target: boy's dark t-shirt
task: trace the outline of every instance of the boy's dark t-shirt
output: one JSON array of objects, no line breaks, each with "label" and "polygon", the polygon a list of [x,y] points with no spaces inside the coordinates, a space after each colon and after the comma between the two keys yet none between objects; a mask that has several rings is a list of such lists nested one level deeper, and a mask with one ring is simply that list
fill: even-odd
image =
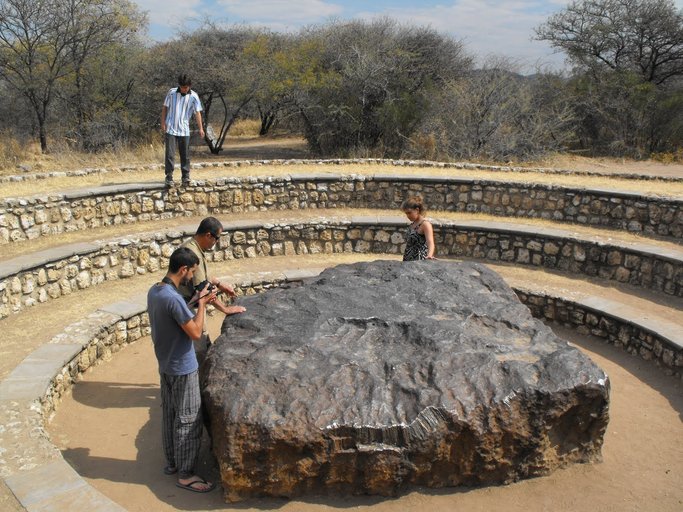
[{"label": "boy's dark t-shirt", "polygon": [[198,364],[192,340],[181,327],[195,316],[189,308],[180,294],[173,286],[164,284],[156,284],[150,288],[147,298],[148,311],[154,348],[159,365],[159,372],[169,375],[186,375],[198,369]]}]

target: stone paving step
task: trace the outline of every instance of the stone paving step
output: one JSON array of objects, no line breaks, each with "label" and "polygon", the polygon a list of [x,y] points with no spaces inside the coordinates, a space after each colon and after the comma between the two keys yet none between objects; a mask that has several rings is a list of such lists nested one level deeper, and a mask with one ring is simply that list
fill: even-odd
[{"label": "stone paving step", "polygon": [[[85,504],[94,510],[122,510],[119,506],[102,496],[79,477],[61,458],[42,435],[41,418],[31,401],[43,393],[48,382],[80,344],[52,345],[37,338],[38,346],[0,385],[0,401],[2,405],[3,423],[10,426],[10,434],[3,433],[3,438],[12,437],[12,447],[2,446],[5,456],[25,461],[24,471],[2,472],[6,483],[27,510],[70,510],[74,503]],[[593,300],[592,307],[606,307],[626,314],[633,323],[642,320],[648,324],[648,328],[664,328],[675,340],[683,331],[683,325],[674,313],[682,311],[679,304],[673,307],[660,304],[655,305],[646,299],[630,295],[627,290],[617,290],[613,287],[541,271],[519,273],[517,268],[499,265],[494,268],[514,286],[523,286],[527,289],[572,296],[574,300]],[[278,272],[289,272],[291,277],[299,272],[301,276],[318,273],[323,267],[333,264],[373,258],[376,256],[356,254],[318,258],[311,256],[266,258],[214,263],[213,273],[234,282],[264,280]],[[138,296],[128,308],[144,308],[144,293],[152,280],[138,278],[129,281],[125,291],[103,294],[104,303]],[[120,311],[121,305],[112,309],[108,304],[99,305],[94,301],[87,306],[102,310],[107,315]],[[28,321],[38,313],[33,309],[20,314],[20,320]],[[32,484],[37,480],[46,483],[38,488]],[[65,323],[68,317],[61,317]]]},{"label": "stone paving step", "polygon": [[603,183],[601,187],[587,188],[582,178],[574,187],[562,187],[551,181],[542,185],[523,181],[514,183],[507,179],[499,181],[432,175],[418,177],[397,173],[368,176],[355,174],[299,172],[277,177],[261,174],[257,177],[219,178],[208,181],[198,180],[195,188],[166,191],[162,186],[145,183],[126,183],[87,188],[62,194],[30,196],[0,200],[0,233],[3,243],[12,244],[35,238],[50,237],[61,231],[87,230],[100,224],[142,221],[151,218],[182,217],[208,211],[233,211],[267,209],[275,211],[282,207],[323,208],[330,206],[348,207],[370,205],[381,208],[397,208],[400,198],[412,193],[424,194],[428,204],[436,209],[494,213],[500,215],[546,219],[590,225],[610,226],[625,231],[665,236],[680,243],[682,234],[680,213],[683,202],[683,186],[665,185],[659,191],[659,195],[649,188],[644,196],[641,182],[631,183],[631,190],[617,190],[618,182],[609,191]]},{"label": "stone paving step", "polygon": [[[78,291],[77,297],[64,297],[47,305],[39,305],[0,322],[0,328],[16,342],[0,345],[0,380],[16,367],[16,380],[38,378],[28,388],[4,389],[14,396],[32,395],[43,386],[47,375],[62,363],[64,354],[55,359],[52,350],[62,351],[65,347],[44,345],[58,332],[91,311],[107,307],[112,301],[128,299],[137,293],[143,293],[163,272],[124,281],[107,283],[105,288]],[[662,327],[674,334],[683,332],[680,322],[682,307],[677,299],[668,297],[662,302],[658,296],[646,297],[642,291],[623,286],[603,285],[586,280],[538,270],[520,269],[503,265],[491,265],[514,286],[558,294],[621,313],[626,317],[654,328]],[[84,483],[52,448],[45,446],[29,456],[28,465],[36,463],[36,467],[21,477],[10,475],[7,480],[28,510],[71,510],[75,507],[92,510],[122,510],[119,506],[109,501]],[[214,273],[237,278],[248,276],[255,280],[284,265],[295,265],[304,276],[313,269],[322,269],[329,263],[326,258],[308,256],[304,258],[286,258],[278,264],[271,258],[252,259],[238,262],[248,264],[249,272],[234,261],[214,264]],[[42,247],[38,240],[17,244],[11,250],[6,246],[1,249],[0,262],[22,255],[38,260],[44,256],[36,253],[47,249],[49,253],[58,244],[58,237],[52,237]],[[69,237],[70,243],[88,243],[98,236],[102,239],[148,231],[149,227],[146,223],[107,228],[82,232],[82,239]],[[562,229],[600,238],[621,240],[628,243],[638,243],[634,236],[624,233],[563,224]],[[41,436],[42,429],[35,408],[30,405],[24,412],[28,420],[27,444]],[[12,510],[23,508],[12,496],[4,496],[7,489],[0,486],[0,508]],[[3,408],[1,426],[15,425],[18,419]],[[377,255],[356,255],[337,255],[336,260],[375,259]],[[464,214],[440,215],[439,217],[464,220],[481,220],[482,216],[468,216]],[[545,222],[516,219],[512,223],[530,226],[549,226]],[[321,210],[304,213],[307,218],[325,215]],[[172,219],[167,222],[169,229],[185,220]],[[153,229],[163,229],[164,221],[155,221]],[[259,215],[240,214],[240,218],[256,219]],[[273,220],[273,212],[264,212],[263,218]],[[6,456],[4,443],[0,448],[0,459]],[[496,217],[495,221],[504,225],[510,221]],[[678,249],[663,241],[665,249]],[[370,215],[379,215],[378,210],[372,210]],[[361,211],[355,211],[349,215],[359,215]],[[52,481],[52,475],[59,475]]]},{"label": "stone paving step", "polygon": [[[485,264],[500,274],[510,286],[518,292],[528,291],[536,296],[545,295],[579,305],[589,311],[604,313],[609,317],[617,320],[621,323],[636,326],[665,339],[681,353],[683,349],[683,300],[679,299],[670,301],[645,290],[626,285],[616,287],[602,281],[593,279],[582,279],[566,274],[533,269],[524,269],[508,265],[497,265]],[[587,326],[581,329],[583,333],[597,334],[601,327],[596,325],[592,332]]]},{"label": "stone paving step", "polygon": [[[54,337],[66,326],[82,318],[85,311],[99,309],[111,303],[145,292],[153,281],[160,279],[164,272],[159,272],[124,280],[106,282],[97,287],[79,291],[75,294],[56,299],[46,304],[39,304],[0,322],[0,327],[6,334],[5,341],[0,347],[0,378],[5,378],[13,368],[34,350]],[[525,283],[536,283],[539,290],[541,284],[552,294],[585,301],[588,297],[598,297],[639,310],[655,323],[673,321],[683,323],[683,299],[661,295],[631,286],[603,281],[599,279],[588,280],[554,272],[498,264],[490,266],[520,287]],[[227,276],[271,272],[283,268],[292,270],[308,268],[323,268],[332,264],[392,257],[387,255],[365,254],[351,254],[256,258],[211,263],[213,274]]]},{"label": "stone paving step", "polygon": [[[201,155],[194,155],[191,167],[195,171],[208,168],[225,167],[236,167],[270,165],[307,165],[320,166],[321,164],[348,165],[358,164],[389,165],[395,168],[404,167],[426,169],[466,169],[492,172],[518,172],[578,176],[619,177],[625,179],[652,179],[668,181],[683,181],[683,176],[679,168],[674,166],[639,164],[634,162],[630,169],[616,168],[604,163],[601,170],[584,170],[542,167],[531,167],[490,165],[465,162],[446,163],[437,161],[381,159],[323,159],[298,158],[258,160],[260,159],[245,160],[241,158],[228,158],[226,153],[223,161],[206,159]],[[52,178],[81,177],[94,174],[99,175],[109,174],[116,176],[122,172],[133,172],[137,174],[146,171],[163,172],[163,163],[147,163],[145,164],[132,164],[114,168],[99,167],[68,171],[28,172],[21,174],[0,176],[0,183],[45,180]],[[233,148],[226,148],[227,153]]]},{"label": "stone paving step", "polygon": [[529,286],[540,292],[546,291],[550,294],[564,297],[577,301],[584,301],[594,297],[621,304],[626,308],[630,305],[639,308],[641,315],[670,319],[683,324],[683,318],[678,318],[675,312],[683,312],[683,298],[665,297],[658,293],[627,284],[616,284],[597,278],[585,278],[564,272],[550,271],[539,269],[524,268],[508,264],[500,264],[485,262],[486,266],[494,270],[504,277],[508,284],[516,288],[522,288]]}]

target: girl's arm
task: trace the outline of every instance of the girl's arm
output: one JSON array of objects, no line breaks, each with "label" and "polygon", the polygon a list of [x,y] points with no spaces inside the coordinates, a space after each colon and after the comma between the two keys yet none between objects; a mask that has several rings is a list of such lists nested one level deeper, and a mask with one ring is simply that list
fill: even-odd
[{"label": "girl's arm", "polygon": [[421,226],[421,230],[425,237],[428,251],[427,255],[427,259],[434,259],[435,245],[434,243],[433,228],[432,224],[428,221],[424,221]]}]

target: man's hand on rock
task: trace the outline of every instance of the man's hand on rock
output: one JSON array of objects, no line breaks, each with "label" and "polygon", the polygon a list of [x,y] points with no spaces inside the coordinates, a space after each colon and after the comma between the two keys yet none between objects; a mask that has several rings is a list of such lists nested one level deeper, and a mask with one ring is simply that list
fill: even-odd
[{"label": "man's hand on rock", "polygon": [[225,314],[228,315],[238,314],[241,313],[246,312],[246,308],[242,306],[227,306]]}]

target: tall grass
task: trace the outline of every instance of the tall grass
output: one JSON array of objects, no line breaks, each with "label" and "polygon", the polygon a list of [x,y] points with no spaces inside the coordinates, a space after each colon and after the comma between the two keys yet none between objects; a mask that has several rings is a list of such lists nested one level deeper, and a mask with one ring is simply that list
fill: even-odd
[{"label": "tall grass", "polygon": [[21,140],[8,131],[0,133],[0,175],[17,174],[23,171],[30,172],[44,172],[56,170],[75,170],[87,168],[116,167],[131,165],[163,162],[164,154],[164,144],[161,134],[152,134],[134,146],[119,149],[115,149],[94,153],[79,151],[63,141],[49,141],[49,152],[43,154],[38,143],[31,140]]},{"label": "tall grass", "polygon": [[238,119],[231,125],[228,135],[232,137],[258,137],[260,132],[261,124],[260,120],[256,119]]},{"label": "tall grass", "polygon": [[30,145],[19,141],[10,130],[5,130],[0,133],[0,169],[16,169],[17,167],[28,159]]},{"label": "tall grass", "polygon": [[[0,133],[0,173],[5,175],[20,173],[24,170],[30,172],[43,172],[55,170],[74,170],[86,168],[115,167],[163,162],[164,154],[164,141],[161,132],[151,132],[135,145],[92,153],[80,151],[63,139],[48,141],[49,152],[45,154],[41,152],[38,142],[31,139],[20,139],[10,129]],[[229,134],[230,138],[258,138],[261,125],[259,119],[239,119],[231,127]],[[197,157],[203,155],[205,147],[191,148]]]},{"label": "tall grass", "polygon": [[679,148],[675,151],[662,153],[656,153],[652,155],[652,159],[666,164],[675,163],[683,163],[683,148]]}]

